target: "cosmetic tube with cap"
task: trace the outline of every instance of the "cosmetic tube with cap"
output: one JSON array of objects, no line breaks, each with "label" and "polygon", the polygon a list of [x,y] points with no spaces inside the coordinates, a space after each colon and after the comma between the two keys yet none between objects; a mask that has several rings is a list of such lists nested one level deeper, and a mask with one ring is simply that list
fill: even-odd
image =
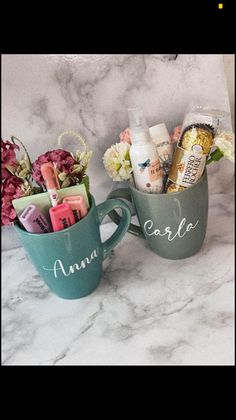
[{"label": "cosmetic tube with cap", "polygon": [[48,162],[41,165],[41,170],[42,176],[46,184],[47,190],[49,194],[51,202],[53,207],[58,205],[58,191],[60,187],[57,175],[56,169],[52,163]]}]

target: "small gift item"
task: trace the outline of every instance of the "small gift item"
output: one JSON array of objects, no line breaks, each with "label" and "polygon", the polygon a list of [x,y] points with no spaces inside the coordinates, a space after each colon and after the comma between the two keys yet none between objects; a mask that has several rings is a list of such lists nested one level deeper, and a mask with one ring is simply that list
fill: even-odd
[{"label": "small gift item", "polygon": [[21,223],[28,232],[35,233],[46,233],[51,232],[51,228],[47,220],[46,219],[36,206],[32,204],[29,204],[20,215],[19,219]]},{"label": "small gift item", "polygon": [[[131,217],[129,207],[121,200],[105,201],[97,206],[93,197],[89,191],[89,179],[86,173],[92,152],[87,150],[86,142],[79,133],[68,131],[59,136],[58,143],[60,147],[62,139],[68,136],[79,139],[83,147],[82,151],[78,150],[73,153],[63,149],[51,150],[39,156],[32,165],[23,143],[19,141],[25,152],[25,157],[18,161],[14,152],[20,148],[14,143],[16,138],[12,136],[12,142],[2,140],[2,206],[4,210],[2,217],[2,225],[14,223],[14,227],[29,257],[39,274],[46,283],[51,291],[61,298],[70,299],[80,298],[93,292],[98,285],[102,277],[103,261],[121,240],[126,232],[130,223]],[[107,214],[116,208],[122,209],[122,218],[118,229],[103,243],[100,234],[100,225]]]},{"label": "small gift item", "polygon": [[69,204],[63,203],[50,208],[49,213],[50,213],[50,217],[53,229],[54,232],[62,230],[67,228],[75,223],[75,220],[73,215],[72,210]]},{"label": "small gift item", "polygon": [[[17,216],[19,216],[27,206],[31,204],[35,205],[38,209],[44,216],[48,220],[50,220],[49,215],[49,210],[52,205],[50,199],[49,194],[46,192],[38,194],[35,194],[31,196],[22,197],[18,199],[13,199],[12,204]],[[89,204],[87,191],[84,184],[78,184],[66,188],[62,188],[58,190],[58,203],[62,203],[65,197],[69,197],[73,196],[78,195],[82,196],[86,204],[86,207],[89,208]]]},{"label": "small gift item", "polygon": [[82,196],[68,196],[70,197],[66,197],[63,199],[63,203],[67,203],[71,208],[73,213],[74,218],[76,222],[78,221],[87,215],[88,211],[88,209],[84,199]]},{"label": "small gift item", "polygon": [[130,156],[132,165],[135,184],[137,189],[140,191],[151,193],[161,193],[163,189],[163,171],[161,168],[160,160],[156,146],[152,140],[149,129],[147,125],[144,117],[138,108],[132,108],[128,110],[132,143],[130,150]]},{"label": "small gift item", "polygon": [[213,144],[214,137],[218,124],[218,118],[210,113],[209,111],[200,110],[194,110],[186,114],[182,128],[180,138],[176,147],[175,150],[172,163],[165,188],[167,193],[180,191],[196,183],[201,177],[203,173],[209,153]]},{"label": "small gift item", "polygon": [[[144,239],[153,252],[164,258],[176,260],[190,257],[194,255],[201,249],[206,233],[208,217],[208,188],[206,164],[216,161],[224,157],[234,162],[233,133],[221,131],[218,125],[226,116],[222,111],[212,110],[201,107],[191,109],[191,114],[187,115],[182,127],[176,127],[170,137],[171,147],[178,141],[167,186],[169,195],[164,192],[153,195],[151,181],[146,182],[146,191],[137,188],[137,183],[133,182],[132,175],[134,170],[133,161],[129,157],[128,151],[132,150],[133,144],[132,131],[125,130],[120,137],[122,149],[125,143],[127,153],[125,163],[129,170],[129,176],[121,178],[120,173],[124,160],[114,152],[113,146],[104,153],[104,164],[108,174],[115,181],[128,180],[128,188],[123,187],[112,191],[108,196],[109,199],[120,198],[130,202],[134,209],[140,225],[130,223],[128,230],[131,234]],[[155,158],[152,163],[144,152],[139,171],[148,173],[150,180],[154,179],[157,168]],[[117,225],[120,220],[120,216],[115,210],[108,215]],[[166,147],[169,143],[169,136],[166,132],[166,140],[161,142],[161,146]],[[109,165],[107,159],[109,153]]]},{"label": "small gift item", "polygon": [[171,165],[172,161],[173,150],[173,146],[171,143],[170,136],[167,129],[165,124],[163,123],[162,123],[149,128],[152,140],[156,145],[160,159],[161,165],[162,166],[164,179],[163,180],[164,184],[166,182]]},{"label": "small gift item", "polygon": [[[86,173],[88,165],[93,153],[87,149],[86,143],[82,135],[73,131],[64,131],[58,138],[58,145],[61,146],[62,140],[69,136],[75,138],[82,146],[82,150],[77,150],[73,153],[63,149],[56,149],[48,151],[40,156],[32,164],[28,153],[23,143],[16,136],[11,136],[11,141],[7,141],[1,140],[1,150],[2,154],[1,165],[2,176],[1,189],[2,195],[1,199],[2,203],[1,224],[3,226],[13,224],[28,205],[35,206],[45,219],[49,221],[49,209],[51,205],[55,206],[61,204],[61,200],[68,195],[68,189],[72,188],[70,195],[82,195],[86,202],[87,210],[89,207],[87,193],[89,193],[89,178]],[[24,150],[24,155],[18,160],[15,153],[21,149],[16,143],[17,141]],[[74,187],[83,186],[86,190]],[[29,207],[32,211],[36,209]],[[32,226],[27,225],[30,230]],[[29,208],[26,214],[29,215]]]}]

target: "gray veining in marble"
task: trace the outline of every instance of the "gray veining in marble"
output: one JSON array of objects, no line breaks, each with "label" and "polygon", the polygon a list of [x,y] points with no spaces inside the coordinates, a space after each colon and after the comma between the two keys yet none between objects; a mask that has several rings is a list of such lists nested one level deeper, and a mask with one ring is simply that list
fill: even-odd
[{"label": "gray veining in marble", "polygon": [[[52,295],[27,259],[22,248],[3,252],[2,343],[2,364],[7,365],[147,365],[234,365],[234,237],[233,233],[234,211],[233,194],[212,194],[210,198],[209,222],[205,241],[200,253],[188,259],[176,261],[162,259],[148,249],[144,240],[138,239],[128,234],[105,262],[103,277],[98,289],[92,294],[82,299],[71,301],[62,300]],[[108,223],[101,226],[104,241],[114,230],[114,224]]]},{"label": "gray veining in marble", "polygon": [[[150,126],[160,122],[165,122],[169,131],[182,122],[187,105],[192,101],[229,111],[229,101],[222,55],[167,54],[135,55],[90,55],[62,54],[16,55],[2,55],[2,136],[6,139],[13,134],[23,140],[33,160],[40,154],[57,147],[56,139],[63,130],[72,129],[83,133],[94,154],[89,171],[91,179],[91,190],[98,203],[103,201],[111,190],[124,185],[112,181],[105,172],[102,162],[102,157],[106,149],[119,140],[119,133],[128,126],[127,107],[135,104],[142,108]],[[231,191],[233,179],[234,165],[224,160],[209,167],[209,186],[210,194]],[[3,248],[7,249],[20,244],[11,228],[3,231]],[[231,128],[230,118],[226,122],[226,128]]]},{"label": "gray veining in marble", "polygon": [[[86,365],[113,364],[188,365],[232,365],[234,361],[234,208],[232,191],[234,186],[234,165],[222,160],[208,169],[210,206],[207,235],[202,249],[196,256],[180,261],[164,260],[151,252],[144,241],[128,234],[104,263],[103,278],[99,287],[93,294],[80,300],[66,301],[52,295],[29,261],[22,247],[2,252],[3,271],[2,294],[2,364],[7,365]],[[2,136],[6,140],[12,133],[23,140],[33,160],[43,152],[56,147],[57,136],[63,131],[69,129],[80,131],[86,138],[94,154],[89,172],[91,179],[91,189],[98,203],[103,201],[110,190],[122,186],[109,179],[102,164],[102,156],[107,148],[118,140],[119,133],[128,125],[126,108],[131,105],[139,105],[143,110],[150,126],[164,121],[170,131],[182,122],[186,107],[190,101],[197,101],[229,111],[229,103],[222,55],[167,54],[135,55],[50,55],[2,55]],[[4,229],[3,234],[3,247],[10,248],[20,245],[11,229]],[[114,231],[114,224],[108,223],[100,227],[104,239]],[[229,118],[225,127],[230,130],[231,123]]]},{"label": "gray veining in marble", "polygon": [[[140,55],[2,55],[2,132],[4,139],[14,134],[24,141],[33,159],[45,151],[56,147],[56,141],[59,134],[66,129],[78,130],[84,135],[95,154],[90,169],[92,190],[97,200],[102,201],[115,185],[105,173],[102,162],[102,157],[106,149],[113,143],[119,140],[119,133],[128,126],[127,107],[137,104],[142,108],[150,126],[160,122],[165,122],[169,131],[182,122],[186,107],[193,101],[229,111],[229,102],[222,55],[160,54]],[[210,184],[212,192],[224,191],[233,172],[233,166],[229,162],[211,168]],[[226,123],[230,127],[230,120]]]}]

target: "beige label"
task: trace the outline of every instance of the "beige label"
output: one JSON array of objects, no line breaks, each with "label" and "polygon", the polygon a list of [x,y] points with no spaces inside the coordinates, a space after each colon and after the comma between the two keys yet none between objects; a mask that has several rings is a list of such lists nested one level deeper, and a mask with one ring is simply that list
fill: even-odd
[{"label": "beige label", "polygon": [[206,155],[195,153],[197,152],[187,151],[177,145],[173,159],[172,165],[168,176],[171,181],[179,185],[186,187],[190,186],[196,183],[201,177],[205,167],[206,163]]},{"label": "beige label", "polygon": [[157,180],[162,177],[162,172],[160,162],[160,160],[155,160],[157,161],[152,162],[148,168],[149,178],[150,182]]}]

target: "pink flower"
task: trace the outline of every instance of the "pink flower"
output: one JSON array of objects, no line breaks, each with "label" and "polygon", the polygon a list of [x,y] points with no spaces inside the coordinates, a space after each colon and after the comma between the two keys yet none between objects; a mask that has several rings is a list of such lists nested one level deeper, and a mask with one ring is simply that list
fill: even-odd
[{"label": "pink flower", "polygon": [[57,149],[57,150],[48,151],[48,152],[39,156],[37,160],[33,163],[33,171],[32,175],[34,180],[40,185],[44,184],[44,180],[41,173],[41,165],[44,163],[51,162],[56,164],[56,167],[59,172],[64,172],[67,174],[73,171],[73,165],[76,164],[76,161],[69,152],[66,151],[61,149]]},{"label": "pink flower", "polygon": [[126,128],[123,132],[121,132],[119,136],[120,140],[120,142],[126,142],[130,144],[132,144],[131,137],[130,128]]},{"label": "pink flower", "polygon": [[178,142],[178,139],[179,141],[182,126],[179,126],[175,127],[170,136],[170,139],[172,144],[176,142]]},{"label": "pink flower", "polygon": [[23,190],[21,189],[22,181],[21,179],[13,175],[10,175],[7,179],[3,180],[1,186],[1,202],[2,206],[1,217],[1,226],[8,225],[12,224],[16,218],[16,214],[15,210],[12,205],[12,200],[16,198],[20,198],[23,194]]},{"label": "pink flower", "polygon": [[10,172],[6,169],[6,165],[9,165],[15,168],[17,167],[17,162],[16,158],[15,149],[19,150],[19,146],[9,141],[5,141],[1,139],[1,174],[2,180],[3,180],[10,177],[11,176]]}]

